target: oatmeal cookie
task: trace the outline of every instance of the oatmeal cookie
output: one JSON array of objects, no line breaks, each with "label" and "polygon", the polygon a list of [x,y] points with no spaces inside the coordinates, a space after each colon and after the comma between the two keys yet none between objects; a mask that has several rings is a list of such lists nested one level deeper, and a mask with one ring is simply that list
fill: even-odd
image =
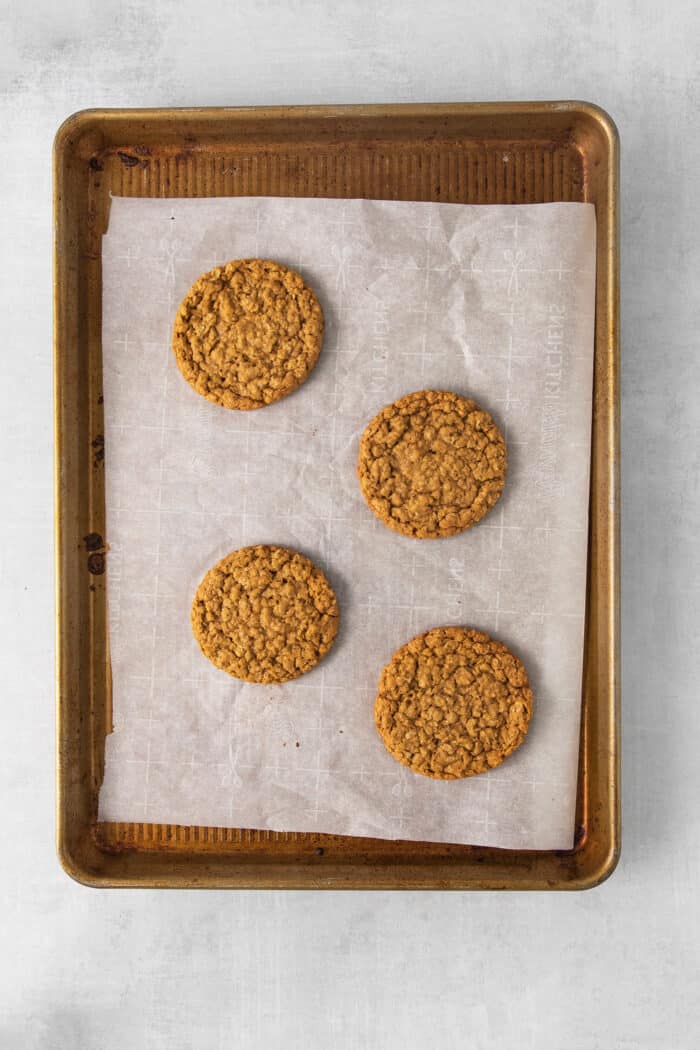
[{"label": "oatmeal cookie", "polygon": [[324,574],[305,556],[290,549],[274,546],[252,546],[233,551],[206,573],[197,590],[191,612],[193,633],[203,653],[219,668],[244,681],[269,684],[288,681],[313,668],[330,649],[338,629],[339,613],[336,597]]},{"label": "oatmeal cookie", "polygon": [[361,438],[357,470],[361,490],[372,511],[389,527],[407,536],[424,539],[450,536],[474,525],[494,506],[501,494],[505,480],[507,461],[505,440],[490,415],[475,403],[452,392],[425,390],[412,393],[383,408],[368,424]]},{"label": "oatmeal cookie", "polygon": [[478,631],[456,626],[436,628],[417,636],[397,650],[381,674],[374,714],[376,727],[389,753],[398,761],[416,772],[429,777],[448,780],[468,777],[496,767],[522,743],[527,731],[533,708],[533,696],[523,664],[501,643]]},{"label": "oatmeal cookie", "polygon": [[247,410],[263,407],[288,395],[306,379],[317,361],[322,345],[324,323],[322,310],[315,294],[298,273],[274,261],[242,258],[206,272],[195,281],[179,307],[174,325],[173,348],[178,366],[186,381],[203,397],[227,408]]}]

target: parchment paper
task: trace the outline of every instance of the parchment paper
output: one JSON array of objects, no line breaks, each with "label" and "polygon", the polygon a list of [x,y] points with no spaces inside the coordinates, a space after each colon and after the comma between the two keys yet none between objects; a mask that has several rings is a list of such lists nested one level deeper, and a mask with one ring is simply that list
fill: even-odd
[{"label": "parchment paper", "polygon": [[[512,207],[306,199],[242,198],[185,200],[114,199],[103,249],[103,331],[109,608],[115,731],[108,737],[100,818],[351,834],[537,849],[570,848],[573,840],[579,730],[588,504],[594,313],[595,215],[591,205],[557,204]],[[386,752],[374,729],[372,711],[378,676],[395,649],[420,631],[449,622],[479,627],[503,640],[524,660],[534,688],[536,712],[525,744],[497,770],[463,781],[435,782],[401,768]],[[297,393],[253,413],[224,410],[197,396],[179,375],[170,346],[175,309],[193,280],[203,271],[235,257],[269,257],[298,268],[320,297],[327,321],[324,346],[317,368]],[[354,476],[359,434],[377,410],[400,395],[426,387],[451,389],[473,397],[491,411],[507,437],[510,468],[502,501],[480,524],[459,536],[433,542],[403,538],[376,520],[364,503]],[[215,668],[201,655],[189,628],[191,599],[204,572],[231,549],[254,543],[276,543],[303,550],[325,570],[339,597],[342,624],[331,654],[312,672],[284,686],[243,685]]]}]

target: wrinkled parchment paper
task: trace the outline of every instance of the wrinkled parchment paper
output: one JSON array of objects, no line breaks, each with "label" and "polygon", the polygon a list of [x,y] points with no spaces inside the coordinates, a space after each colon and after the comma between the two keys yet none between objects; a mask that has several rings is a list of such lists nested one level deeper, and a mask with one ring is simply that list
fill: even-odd
[{"label": "wrinkled parchment paper", "polygon": [[[114,199],[103,249],[103,331],[109,609],[114,715],[100,800],[100,819],[266,828],[541,849],[572,847],[578,751],[587,534],[594,311],[595,216],[591,205],[480,206],[352,200],[240,198],[184,200]],[[500,638],[522,657],[534,686],[535,712],[527,742],[497,770],[464,781],[434,782],[405,770],[388,755],[374,730],[372,710],[379,673],[395,649],[420,631],[449,622],[476,626]],[[193,280],[209,268],[235,257],[270,257],[297,268],[318,293],[325,311],[326,331],[323,353],[309,380],[289,398],[261,410],[237,413],[209,404],[181,379],[170,348],[173,314]],[[425,542],[401,537],[375,519],[362,499],[355,476],[359,434],[378,409],[399,396],[426,387],[451,389],[475,398],[493,414],[506,436],[510,468],[502,501],[479,525],[456,537]],[[201,655],[190,629],[190,605],[198,582],[209,567],[231,550],[254,542],[287,545],[310,555],[328,575],[341,603],[341,629],[330,655],[310,673],[281,687],[243,684],[216,669]]]}]

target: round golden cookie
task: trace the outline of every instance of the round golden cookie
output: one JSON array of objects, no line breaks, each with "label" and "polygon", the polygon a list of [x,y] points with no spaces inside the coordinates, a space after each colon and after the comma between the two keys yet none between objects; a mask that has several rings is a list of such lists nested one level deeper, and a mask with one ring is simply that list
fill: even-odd
[{"label": "round golden cookie", "polygon": [[252,546],[233,551],[207,572],[198,587],[191,610],[193,633],[203,653],[219,668],[244,681],[269,684],[288,681],[312,669],[330,649],[338,629],[339,613],[336,597],[324,574],[304,555],[286,548],[274,546]]},{"label": "round golden cookie", "polygon": [[259,408],[283,398],[303,383],[315,365],[321,349],[324,325],[322,309],[315,295],[298,273],[274,261],[254,259],[243,259],[229,262],[202,275],[193,284],[178,309],[173,333],[173,348],[178,366],[185,379],[203,397],[227,408],[247,410]]},{"label": "round golden cookie", "polygon": [[454,626],[435,628],[416,637],[396,651],[381,675],[374,713],[376,727],[388,751],[395,759],[415,772],[429,777],[448,780],[468,777],[496,767],[522,743],[527,731],[533,708],[533,698],[524,666],[503,644],[476,630]]},{"label": "round golden cookie", "polygon": [[472,401],[452,392],[425,390],[412,393],[383,408],[368,424],[361,438],[357,470],[361,490],[370,508],[389,527],[407,536],[424,539],[450,536],[474,525],[495,505],[503,490],[507,464],[506,446],[502,434],[489,414]]}]

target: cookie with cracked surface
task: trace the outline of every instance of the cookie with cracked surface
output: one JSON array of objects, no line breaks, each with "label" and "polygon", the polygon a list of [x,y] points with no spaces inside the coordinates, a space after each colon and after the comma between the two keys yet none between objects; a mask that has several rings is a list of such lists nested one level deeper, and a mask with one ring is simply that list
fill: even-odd
[{"label": "cookie with cracked surface", "polygon": [[496,767],[522,743],[527,732],[533,708],[533,697],[524,666],[504,645],[480,631],[454,626],[436,628],[419,635],[397,650],[381,674],[374,714],[376,727],[388,751],[395,759],[415,772],[432,778],[448,780],[468,777]]},{"label": "cookie with cracked surface", "polygon": [[286,396],[304,382],[316,363],[321,349],[324,325],[322,309],[315,294],[296,271],[271,260],[240,259],[210,270],[195,281],[179,307],[174,325],[173,348],[179,370],[190,385],[205,398],[226,408],[245,410],[261,408]]},{"label": "cookie with cracked surface", "polygon": [[322,571],[306,556],[287,548],[263,545],[236,549],[207,572],[198,587],[191,610],[191,621],[194,635],[204,655],[220,669],[243,681],[267,684],[284,682],[299,676],[314,667],[330,649],[338,629],[339,611],[335,594]]},{"label": "cookie with cracked surface", "polygon": [[449,391],[422,390],[408,395],[383,408],[368,424],[361,437],[357,472],[362,493],[372,511],[389,527],[407,536],[424,539],[447,537],[473,526],[494,506],[501,494],[506,476],[507,456],[504,438],[490,415],[473,401]]}]

